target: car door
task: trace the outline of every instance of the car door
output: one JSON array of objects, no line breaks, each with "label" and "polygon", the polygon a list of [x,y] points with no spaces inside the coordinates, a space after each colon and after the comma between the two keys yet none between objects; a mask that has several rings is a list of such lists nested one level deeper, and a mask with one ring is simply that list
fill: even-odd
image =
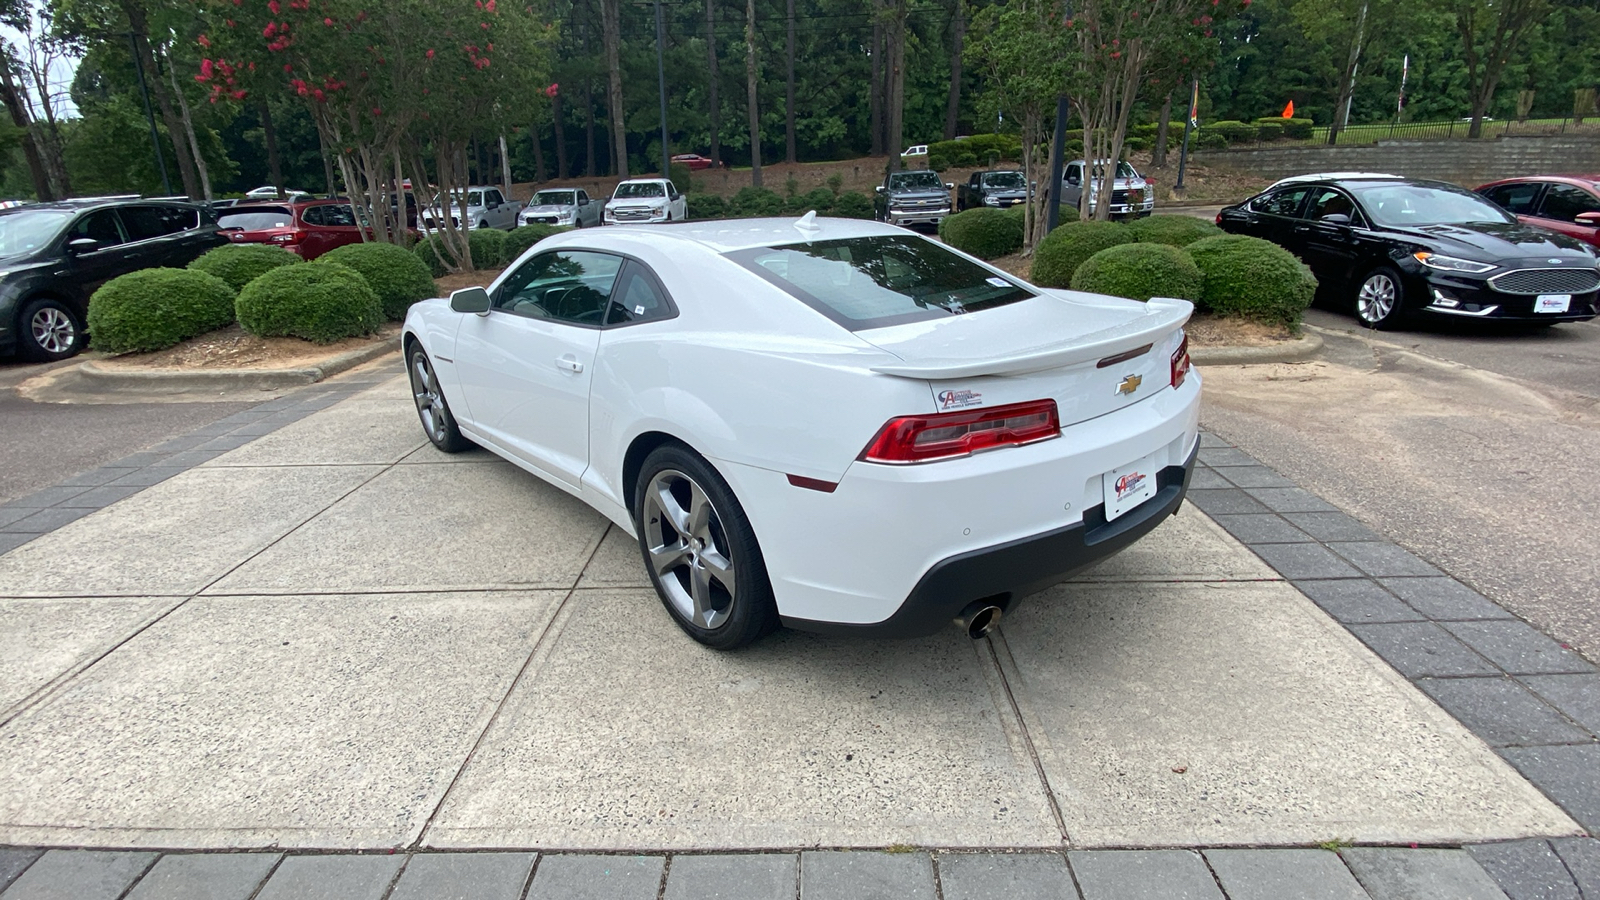
[{"label": "car door", "polygon": [[600,205],[592,200],[585,191],[580,189],[576,191],[577,214],[576,219],[579,227],[599,226],[600,214]]},{"label": "car door", "polygon": [[466,316],[456,337],[455,362],[473,429],[515,457],[576,488],[588,464],[589,390],[601,327],[623,258],[585,250],[560,250],[537,254],[507,274],[492,293],[492,308],[483,316]]},{"label": "car door", "polygon": [[686,199],[676,188],[674,183],[667,181],[669,219],[673,221],[680,221],[686,218]]},{"label": "car door", "polygon": [[1600,212],[1600,199],[1581,188],[1574,185],[1556,182],[1549,184],[1538,207],[1537,214],[1525,219],[1529,224],[1534,224],[1562,233],[1591,244],[1600,244],[1595,227],[1577,221],[1577,215]]},{"label": "car door", "polygon": [[[345,245],[361,242],[360,231],[353,206],[349,204],[329,204],[321,207],[322,222],[318,229],[319,242],[322,248],[317,255]],[[315,258],[308,255],[307,259]]]},{"label": "car door", "polygon": [[1311,186],[1290,186],[1258,197],[1246,206],[1241,228],[1244,233],[1274,242],[1295,253],[1300,242],[1292,229],[1299,223],[1299,212],[1312,190]]},{"label": "car door", "polygon": [[[63,237],[67,268],[70,278],[63,280],[77,288],[80,311],[86,308],[89,297],[104,283],[117,276],[141,267],[130,261],[130,255],[135,261],[139,255],[129,253],[123,227],[114,209],[106,208],[89,212],[77,219],[67,230]],[[94,247],[87,251],[75,251],[70,248],[71,242],[84,239],[96,241]]]},{"label": "car door", "polygon": [[1360,245],[1355,231],[1363,220],[1352,198],[1344,192],[1334,187],[1319,187],[1314,192],[1305,214],[1293,227],[1294,240],[1299,249],[1295,251],[1323,284],[1337,284],[1348,278],[1356,264]]},{"label": "car door", "polygon": [[501,192],[497,189],[490,189],[485,191],[486,218],[490,226],[499,229],[508,229],[515,226],[515,218],[517,210],[514,206],[505,200]]},{"label": "car door", "polygon": [[1516,215],[1525,223],[1536,224],[1531,218],[1535,213],[1539,197],[1545,187],[1545,183],[1536,181],[1523,181],[1498,185],[1479,191],[1485,198]]},{"label": "car door", "polygon": [[124,271],[155,267],[179,267],[187,261],[180,260],[182,247],[177,235],[162,207],[139,204],[119,208],[118,214],[122,222],[125,239],[123,246]]}]

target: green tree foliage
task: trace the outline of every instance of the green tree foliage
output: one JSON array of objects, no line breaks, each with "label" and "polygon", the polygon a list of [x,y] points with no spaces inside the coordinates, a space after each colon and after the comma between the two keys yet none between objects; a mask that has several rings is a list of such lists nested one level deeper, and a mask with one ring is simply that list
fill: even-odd
[{"label": "green tree foliage", "polygon": [[1192,300],[1199,300],[1202,291],[1203,277],[1200,270],[1184,249],[1157,243],[1142,243],[1115,246],[1095,253],[1078,268],[1071,279],[1071,287],[1075,290],[1098,293],[1144,301],[1157,296]]},{"label": "green tree foliage", "polygon": [[250,282],[239,294],[235,305],[239,323],[249,333],[264,337],[295,336],[320,344],[333,343],[345,338],[373,333],[383,324],[384,312],[377,296],[359,273],[349,267],[319,260],[302,265],[275,269]]},{"label": "green tree foliage", "polygon": [[109,281],[92,294],[86,321],[95,348],[113,353],[146,352],[167,348],[189,338],[226,326],[234,321],[235,290],[220,278],[200,271],[185,269],[153,268],[125,274]]}]

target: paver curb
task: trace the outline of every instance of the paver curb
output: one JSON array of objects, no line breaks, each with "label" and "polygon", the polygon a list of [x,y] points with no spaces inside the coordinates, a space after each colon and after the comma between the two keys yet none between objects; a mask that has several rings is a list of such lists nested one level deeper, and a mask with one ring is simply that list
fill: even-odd
[{"label": "paver curb", "polygon": [[154,369],[139,371],[125,371],[106,367],[98,360],[85,361],[77,367],[84,379],[99,389],[109,391],[148,391],[152,390],[197,391],[240,389],[267,389],[296,387],[317,382],[380,357],[399,348],[401,335],[397,335],[365,347],[335,355],[317,365],[290,369],[229,369],[210,371],[174,369]]},{"label": "paver curb", "polygon": [[1305,333],[1299,341],[1283,346],[1245,347],[1224,346],[1191,348],[1190,355],[1191,361],[1197,365],[1243,365],[1299,361],[1316,355],[1324,346],[1323,338],[1317,334]]}]

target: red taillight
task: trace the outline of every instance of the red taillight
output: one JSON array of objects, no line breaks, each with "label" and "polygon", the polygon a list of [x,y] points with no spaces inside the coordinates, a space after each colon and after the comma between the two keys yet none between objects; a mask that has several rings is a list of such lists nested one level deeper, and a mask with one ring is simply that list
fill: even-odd
[{"label": "red taillight", "polygon": [[1214,223],[1220,227],[1222,220],[1222,216],[1220,210],[1215,217]]},{"label": "red taillight", "polygon": [[272,235],[268,240],[272,243],[298,243],[302,236],[301,232],[291,232],[289,233],[281,233]]},{"label": "red taillight", "polygon": [[858,458],[864,461],[897,464],[916,463],[965,456],[983,450],[1008,445],[1024,444],[1055,437],[1061,433],[1056,402],[1049,399],[991,408],[921,416],[898,417],[887,422]]},{"label": "red taillight", "polygon": [[1171,356],[1171,384],[1174,389],[1181,387],[1191,367],[1191,362],[1188,350],[1188,341],[1186,333],[1177,349]]}]

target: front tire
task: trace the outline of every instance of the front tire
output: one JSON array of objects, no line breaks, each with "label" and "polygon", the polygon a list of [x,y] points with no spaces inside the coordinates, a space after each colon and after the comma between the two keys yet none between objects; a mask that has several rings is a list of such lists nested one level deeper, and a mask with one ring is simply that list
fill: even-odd
[{"label": "front tire", "polygon": [[1404,290],[1399,271],[1387,266],[1381,266],[1369,272],[1357,286],[1353,302],[1355,315],[1362,325],[1377,330],[1387,330],[1397,327],[1404,318]]},{"label": "front tire", "polygon": [[762,554],[748,519],[725,480],[704,459],[680,444],[666,444],[648,454],[634,490],[633,509],[642,557],[653,586],[672,619],[693,639],[714,649],[730,650],[745,646],[775,629],[779,620]]},{"label": "front tire", "polygon": [[52,362],[68,358],[82,351],[85,340],[83,327],[76,315],[62,303],[54,299],[42,298],[26,304],[19,319],[18,353],[26,360],[37,362]]},{"label": "front tire", "polygon": [[408,362],[408,371],[419,418],[426,434],[435,447],[446,453],[457,453],[475,446],[460,431],[439,384],[437,376],[425,351],[418,343],[411,350]]}]

